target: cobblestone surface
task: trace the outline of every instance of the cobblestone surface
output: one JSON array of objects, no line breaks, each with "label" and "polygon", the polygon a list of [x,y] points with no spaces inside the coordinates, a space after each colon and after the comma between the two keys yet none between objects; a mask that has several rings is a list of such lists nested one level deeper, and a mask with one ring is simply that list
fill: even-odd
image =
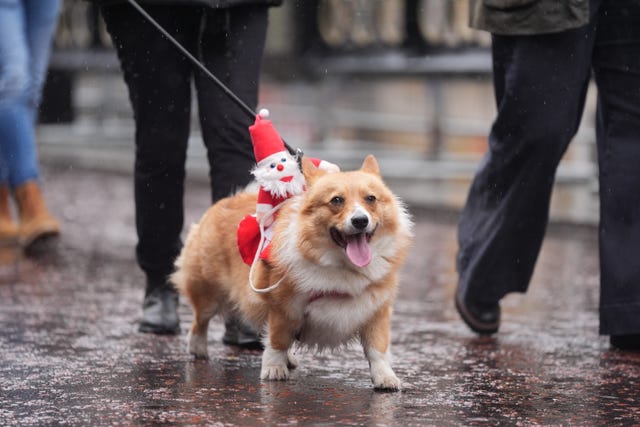
[{"label": "cobblestone surface", "polygon": [[[5,425],[292,425],[566,425],[634,424],[640,419],[640,354],[609,350],[607,338],[597,336],[598,273],[595,231],[590,228],[553,229],[548,235],[528,295],[511,295],[503,301],[503,328],[495,338],[476,338],[459,319],[451,302],[456,282],[453,259],[456,250],[454,218],[416,213],[416,242],[403,274],[392,326],[394,369],[406,385],[401,393],[376,393],[371,387],[366,362],[359,348],[319,355],[299,353],[301,364],[289,382],[263,382],[259,380],[260,353],[222,345],[220,340],[223,330],[219,322],[212,324],[209,361],[195,361],[185,353],[185,335],[192,316],[186,304],[180,307],[183,334],[171,338],[136,333],[144,282],[134,260],[135,239],[131,177],[49,167],[45,172],[45,191],[52,209],[63,220],[63,233],[55,249],[12,263],[5,249],[0,275],[0,424]],[[200,184],[188,185],[186,222],[196,221],[207,206],[208,190]]]}]

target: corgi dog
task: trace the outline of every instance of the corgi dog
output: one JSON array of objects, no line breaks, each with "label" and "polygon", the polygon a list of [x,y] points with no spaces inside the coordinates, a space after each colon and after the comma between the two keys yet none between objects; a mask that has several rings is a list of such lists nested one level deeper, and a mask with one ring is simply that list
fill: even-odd
[{"label": "corgi dog", "polygon": [[390,321],[398,284],[398,271],[402,266],[412,240],[412,220],[404,205],[383,182],[376,159],[369,154],[358,171],[328,173],[317,168],[306,158],[301,159],[306,183],[306,191],[287,200],[279,211],[272,238],[269,260],[258,259],[251,275],[254,289],[249,285],[250,267],[241,259],[236,242],[236,230],[242,217],[255,211],[257,195],[246,192],[221,200],[208,209],[200,221],[191,228],[171,279],[193,308],[194,318],[188,337],[188,351],[198,358],[207,358],[207,332],[210,318],[231,309],[236,310],[247,324],[264,333],[264,351],[262,357],[261,380],[286,380],[297,364],[291,349],[296,345],[314,350],[335,349],[359,339],[369,364],[371,379],[376,389],[399,390],[402,384],[390,366]]}]

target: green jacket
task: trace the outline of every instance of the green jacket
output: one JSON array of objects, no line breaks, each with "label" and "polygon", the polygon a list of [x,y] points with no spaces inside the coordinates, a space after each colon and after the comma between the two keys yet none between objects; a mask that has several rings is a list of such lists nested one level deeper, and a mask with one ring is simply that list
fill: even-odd
[{"label": "green jacket", "polygon": [[589,20],[589,0],[469,0],[470,4],[470,26],[477,29],[484,30],[500,35],[530,35],[559,32],[565,30],[579,27],[587,24]]}]

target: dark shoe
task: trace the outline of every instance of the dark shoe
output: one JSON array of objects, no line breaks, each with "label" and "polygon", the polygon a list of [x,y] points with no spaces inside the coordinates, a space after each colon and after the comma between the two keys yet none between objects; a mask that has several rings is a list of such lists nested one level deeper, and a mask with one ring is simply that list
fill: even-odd
[{"label": "dark shoe", "polygon": [[640,334],[625,334],[623,335],[610,335],[610,346],[622,350],[640,351]]},{"label": "dark shoe", "polygon": [[223,343],[251,349],[264,349],[260,335],[246,325],[239,319],[235,316],[231,315],[225,319],[225,333],[222,339]]},{"label": "dark shoe", "polygon": [[143,316],[139,328],[139,332],[161,334],[177,334],[180,330],[179,319],[177,310],[178,306],[178,292],[172,287],[168,285],[163,285],[149,291],[145,297],[143,304]]},{"label": "dark shoe", "polygon": [[491,335],[498,331],[500,324],[500,306],[498,302],[492,303],[481,303],[465,301],[460,292],[456,292],[455,301],[455,305],[458,312],[466,324],[475,332],[482,335]]}]

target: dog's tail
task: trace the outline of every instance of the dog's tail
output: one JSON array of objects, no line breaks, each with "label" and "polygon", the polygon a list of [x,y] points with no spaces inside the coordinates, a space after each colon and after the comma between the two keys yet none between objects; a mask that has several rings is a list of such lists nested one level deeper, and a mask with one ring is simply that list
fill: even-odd
[{"label": "dog's tail", "polygon": [[[174,286],[177,289],[181,292],[183,291],[186,284],[186,279],[184,269],[183,270],[185,252],[184,248],[176,259],[174,263],[174,272],[170,275],[169,280]],[[184,247],[186,247],[189,243],[190,239],[197,234],[199,226],[200,225],[195,223],[191,225]]]}]

